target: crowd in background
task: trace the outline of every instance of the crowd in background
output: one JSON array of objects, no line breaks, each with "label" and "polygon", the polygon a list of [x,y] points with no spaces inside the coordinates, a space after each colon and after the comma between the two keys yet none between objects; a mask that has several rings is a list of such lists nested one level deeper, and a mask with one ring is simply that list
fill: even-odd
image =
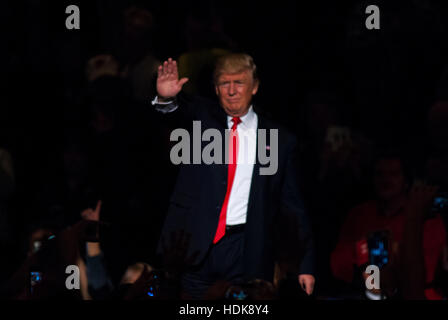
[{"label": "crowd in background", "polygon": [[[27,1],[25,6],[5,4],[5,12],[9,15],[11,31],[4,39],[8,48],[2,55],[7,83],[0,118],[0,244],[2,252],[0,294],[2,299],[186,299],[178,279],[191,258],[185,256],[189,235],[174,233],[163,258],[155,252],[178,168],[170,163],[170,132],[149,102],[155,93],[157,66],[169,56],[178,60],[180,76],[190,78],[184,89],[187,93],[215,99],[211,74],[217,57],[229,52],[245,51],[253,55],[260,70],[261,87],[254,103],[296,132],[300,142],[301,187],[313,227],[317,255],[316,286],[314,299],[363,299],[366,260],[363,246],[375,231],[388,231],[388,261],[382,270],[383,291],[391,298],[447,299],[448,295],[448,251],[446,229],[448,222],[448,87],[446,81],[447,25],[448,7],[440,1],[415,1],[392,4],[382,3],[382,30],[368,32],[364,27],[366,1],[352,1],[337,7],[330,4],[301,7],[292,1],[272,8],[254,1],[238,6],[238,15],[214,1],[186,2],[167,14],[168,7],[136,1],[82,3],[81,12],[84,18],[79,32],[63,30],[65,15],[55,19],[55,11],[64,12],[63,4],[54,5],[41,1]],[[292,276],[297,262],[287,253],[298,244],[284,232],[291,224],[287,221],[279,226],[276,274],[273,283],[259,279],[237,286],[218,281],[204,299],[237,299],[242,291],[247,299],[307,299]],[[81,290],[66,290],[66,265],[80,265]]]}]

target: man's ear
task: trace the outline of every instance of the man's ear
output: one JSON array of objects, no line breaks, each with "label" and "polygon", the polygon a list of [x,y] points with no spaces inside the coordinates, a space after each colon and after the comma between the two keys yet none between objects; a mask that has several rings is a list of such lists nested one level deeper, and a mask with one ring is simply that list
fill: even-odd
[{"label": "man's ear", "polygon": [[214,88],[215,86],[215,92],[218,97],[219,95],[218,86],[215,84]]},{"label": "man's ear", "polygon": [[254,95],[258,92],[259,84],[259,80],[257,79],[255,80],[254,81],[254,85],[252,91],[252,95]]}]

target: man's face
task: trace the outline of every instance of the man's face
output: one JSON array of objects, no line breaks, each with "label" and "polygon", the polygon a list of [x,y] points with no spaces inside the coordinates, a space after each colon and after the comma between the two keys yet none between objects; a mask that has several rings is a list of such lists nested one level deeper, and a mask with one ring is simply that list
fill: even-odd
[{"label": "man's face", "polygon": [[405,184],[405,180],[401,163],[400,159],[383,159],[378,161],[375,168],[375,173],[374,177],[375,189],[377,194],[380,199],[385,200],[390,200],[395,198],[401,195],[404,190]]},{"label": "man's face", "polygon": [[222,74],[218,79],[215,89],[221,105],[228,115],[234,117],[240,117],[245,115],[249,109],[252,96],[255,95],[258,89],[258,81],[255,81],[250,71],[244,71],[244,72],[233,74]]}]

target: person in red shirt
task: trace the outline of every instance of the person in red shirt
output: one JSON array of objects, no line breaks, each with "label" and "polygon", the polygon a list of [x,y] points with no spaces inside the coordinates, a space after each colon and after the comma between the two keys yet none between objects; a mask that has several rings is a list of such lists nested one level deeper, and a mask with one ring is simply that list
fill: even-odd
[{"label": "person in red shirt", "polygon": [[[443,298],[441,293],[432,285],[446,245],[446,234],[443,222],[439,214],[429,214],[433,198],[438,188],[415,183],[409,191],[403,163],[398,155],[388,154],[376,159],[374,171],[374,187],[376,198],[360,205],[351,210],[340,232],[339,240],[331,256],[331,269],[334,276],[349,283],[354,283],[362,281],[362,276],[366,279],[368,275],[363,271],[369,263],[368,237],[374,232],[383,231],[388,234],[388,261],[380,270],[380,290],[366,290],[366,298],[378,297],[380,293],[384,296],[399,297],[406,299],[439,299]],[[355,271],[361,270],[360,274]]]}]

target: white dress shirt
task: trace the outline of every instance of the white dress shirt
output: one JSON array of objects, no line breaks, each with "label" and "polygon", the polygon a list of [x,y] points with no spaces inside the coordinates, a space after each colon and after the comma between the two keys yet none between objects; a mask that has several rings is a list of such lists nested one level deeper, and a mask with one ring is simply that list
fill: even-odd
[{"label": "white dress shirt", "polygon": [[[252,105],[247,114],[241,118],[241,123],[237,125],[237,130],[239,142],[238,149],[238,155],[237,166],[228,204],[226,219],[226,224],[231,225],[244,224],[246,221],[250,190],[251,186],[253,170],[256,158],[256,148],[258,120],[257,114],[253,110]],[[228,126],[230,129],[233,125],[232,117],[228,116]]]},{"label": "white dress shirt", "polygon": [[[238,140],[239,138],[237,166],[231,191],[228,203],[226,218],[226,225],[236,225],[246,223],[247,213],[253,170],[256,159],[256,154],[257,148],[256,144],[257,138],[258,118],[251,105],[247,114],[240,118],[241,122],[237,125]],[[156,106],[156,110],[163,113],[167,113],[175,111],[178,106],[172,101],[163,103],[158,101],[157,96],[151,103]],[[232,116],[227,116],[227,122],[229,130],[233,125]],[[161,108],[160,105],[166,105]],[[225,141],[224,136],[222,141]]]}]

